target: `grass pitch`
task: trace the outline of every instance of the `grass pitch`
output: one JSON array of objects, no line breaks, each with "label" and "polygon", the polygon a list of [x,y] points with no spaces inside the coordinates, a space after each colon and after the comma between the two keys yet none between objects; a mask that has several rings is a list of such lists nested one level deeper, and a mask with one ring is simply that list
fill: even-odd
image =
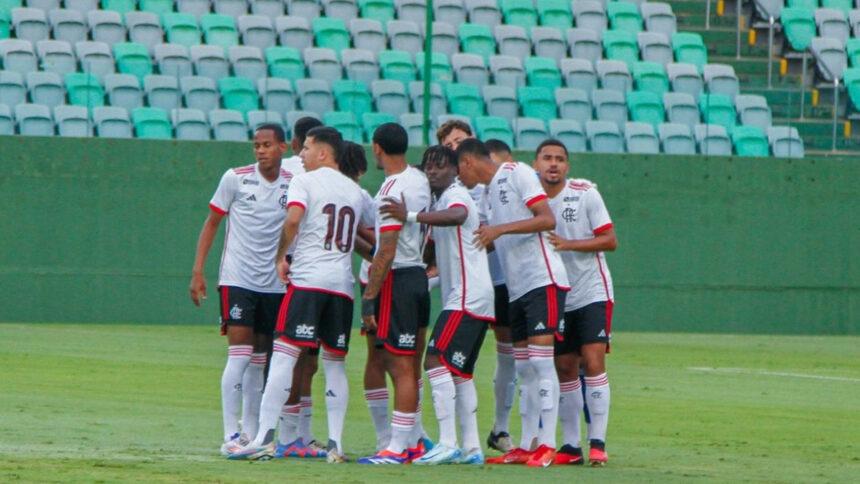
[{"label": "grass pitch", "polygon": [[[294,482],[462,481],[519,483],[526,479],[566,481],[677,481],[856,482],[860,469],[860,337],[800,337],[617,333],[608,365],[613,397],[608,440],[609,467],[597,469],[579,467],[532,469],[518,466],[448,467],[366,467],[353,464],[333,466],[317,461],[294,460],[247,463],[226,461],[218,455],[221,433],[219,381],[226,350],[214,326],[0,324],[0,461],[0,482],[141,481],[227,482],[289,479]],[[375,438],[360,388],[365,345],[356,333],[347,363],[352,392],[344,444],[351,457],[370,453]],[[480,401],[479,418],[482,436],[492,422],[492,372],[495,359],[492,338],[488,338],[476,375]],[[315,387],[314,431],[318,438],[325,439],[322,375]],[[432,436],[437,433],[428,397],[424,422]],[[519,434],[515,412],[512,433]]]}]

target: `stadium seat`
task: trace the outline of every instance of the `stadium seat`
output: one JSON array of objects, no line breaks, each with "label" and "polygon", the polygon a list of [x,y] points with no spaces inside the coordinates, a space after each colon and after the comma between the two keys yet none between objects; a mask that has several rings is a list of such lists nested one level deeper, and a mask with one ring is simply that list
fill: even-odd
[{"label": "stadium seat", "polygon": [[135,132],[136,138],[147,139],[172,139],[172,127],[166,111],[157,108],[147,107],[142,107],[136,109],[131,112],[131,117]]},{"label": "stadium seat", "polygon": [[5,39],[0,41],[0,57],[4,69],[8,71],[14,71],[23,74],[37,70],[37,58],[32,45],[29,41],[17,39]]},{"label": "stadium seat", "polygon": [[283,0],[255,0],[249,3],[251,9],[251,13],[255,15],[259,15],[271,18],[274,18],[285,14],[285,6]]},{"label": "stadium seat", "polygon": [[459,24],[458,33],[461,49],[465,53],[471,53],[479,55],[486,59],[490,56],[496,54],[496,43],[492,32],[489,27],[485,25],[466,23]]},{"label": "stadium seat", "polygon": [[615,90],[624,93],[633,88],[633,81],[627,65],[624,62],[615,60],[602,60],[597,62],[596,71],[602,88],[605,89]]},{"label": "stadium seat", "polygon": [[767,135],[773,155],[777,157],[796,158],[804,158],[804,144],[802,139],[799,135],[797,128],[784,126],[774,126],[767,129]]},{"label": "stadium seat", "polygon": [[251,46],[233,46],[228,49],[228,54],[232,70],[234,76],[248,78],[255,82],[259,79],[267,77],[267,65],[259,48]]},{"label": "stadium seat", "polygon": [[[447,113],[447,102],[441,87],[438,83],[431,83],[430,87],[431,91],[431,100],[430,109],[431,119],[435,119],[439,116]],[[414,81],[409,83],[409,93],[414,113],[423,113],[424,100],[423,93],[425,84],[421,81]]]},{"label": "stadium seat", "polygon": [[855,0],[820,0],[820,5],[824,8],[835,9],[846,15],[853,9],[857,6]]},{"label": "stadium seat", "polygon": [[257,80],[257,90],[260,96],[262,105],[265,110],[283,113],[297,109],[297,96],[292,83],[286,79],[268,77]]},{"label": "stadium seat", "polygon": [[395,7],[397,14],[397,18],[404,21],[408,21],[418,23],[425,21],[426,4],[425,0],[395,0]]},{"label": "stadium seat", "polygon": [[690,125],[677,123],[663,123],[658,126],[658,133],[662,147],[662,152],[666,154],[679,155],[696,155],[696,143],[691,133]]},{"label": "stadium seat", "polygon": [[562,81],[561,72],[555,60],[547,58],[531,56],[525,59],[524,64],[527,80],[529,86],[548,88],[551,92],[562,85]]},{"label": "stadium seat", "polygon": [[489,76],[484,59],[480,55],[463,53],[461,54],[455,54],[451,59],[451,63],[453,70],[456,75],[456,81],[462,83],[473,84],[480,87],[489,83]]},{"label": "stadium seat", "polygon": [[146,45],[150,50],[156,45],[164,42],[164,31],[157,15],[149,12],[143,12],[133,11],[125,14],[125,23],[128,33],[128,38],[130,42],[134,42]]},{"label": "stadium seat", "polygon": [[608,20],[604,6],[606,4],[599,0],[577,0],[572,3],[572,11],[576,21],[575,22],[578,28],[590,30],[600,35],[606,30],[608,24]]},{"label": "stadium seat", "polygon": [[231,47],[239,44],[239,35],[234,18],[223,14],[205,14],[200,17],[200,24],[206,44],[219,46],[225,48]]},{"label": "stadium seat", "polygon": [[203,16],[210,13],[210,0],[176,0],[176,10],[181,13],[185,13],[193,15],[199,19]]},{"label": "stadium seat", "polygon": [[260,126],[264,124],[275,124],[280,126],[284,125],[283,117],[279,112],[264,110],[252,110],[247,113],[247,118],[248,120],[247,125],[252,133]]},{"label": "stadium seat", "polygon": [[320,120],[320,116],[315,113],[307,111],[297,110],[286,112],[285,117],[285,126],[287,130],[288,137],[292,137],[295,125],[298,120],[305,117],[309,117]]},{"label": "stadium seat", "polygon": [[672,85],[672,91],[690,94],[693,98],[697,100],[704,89],[704,83],[702,78],[695,65],[679,63],[671,63],[666,66],[668,76]]},{"label": "stadium seat", "polygon": [[36,72],[27,73],[25,80],[30,102],[47,106],[52,108],[65,103],[65,95],[62,80],[60,76],[53,72]]},{"label": "stadium seat", "polygon": [[[143,86],[148,106],[162,109],[168,111],[178,108],[182,106],[182,95],[179,86],[179,78],[169,75],[152,75],[144,77]],[[217,96],[215,102],[217,106]]]},{"label": "stadium seat", "polygon": [[325,17],[336,18],[346,21],[358,17],[358,7],[354,0],[322,0],[321,2],[323,6]]},{"label": "stadium seat", "polygon": [[[262,50],[276,45],[276,34],[271,20],[267,17],[259,15],[243,15],[238,18],[237,23],[240,32],[243,45],[257,47]],[[348,33],[347,35],[347,43],[348,41]]]},{"label": "stadium seat", "polygon": [[99,8],[98,0],[64,0],[63,4],[66,9],[75,10],[80,12],[85,15],[91,11],[95,11]]},{"label": "stadium seat", "polygon": [[844,45],[851,34],[849,23],[845,13],[838,9],[826,8],[820,8],[815,10],[814,17],[817,27],[819,36],[822,37],[832,38],[837,40]]},{"label": "stadium seat", "polygon": [[[77,42],[87,40],[88,28],[84,16],[81,12],[74,10],[55,9],[48,12],[48,19],[51,25],[52,37],[55,40],[62,40],[73,44]],[[36,28],[32,22],[30,32],[34,34],[42,29]],[[19,33],[18,37],[27,40],[31,40],[29,35],[20,35]],[[47,38],[47,34],[43,37],[38,38],[32,41],[40,40]]]},{"label": "stadium seat", "polygon": [[516,25],[525,28],[527,31],[538,24],[538,15],[532,0],[499,0],[499,4],[501,9],[505,24],[510,25]]},{"label": "stadium seat", "polygon": [[161,74],[173,76],[177,78],[186,76],[193,75],[193,67],[190,55],[186,46],[175,44],[158,44],[153,48],[155,64]]},{"label": "stadium seat", "polygon": [[637,33],[642,30],[642,19],[637,5],[623,1],[613,1],[606,4],[606,12],[609,19],[611,29],[620,31],[624,31]]},{"label": "stadium seat", "polygon": [[367,112],[362,115],[361,120],[365,138],[368,142],[372,141],[373,134],[380,125],[387,123],[393,123],[397,122],[399,118],[392,113],[386,112]]},{"label": "stadium seat", "polygon": [[700,34],[685,32],[680,32],[673,34],[671,40],[676,62],[693,64],[701,71],[704,66],[708,61],[707,50]]},{"label": "stadium seat", "polygon": [[575,119],[581,121],[589,120],[592,116],[592,108],[589,94],[580,89],[574,88],[558,88],[555,93],[555,98],[558,109],[559,117],[563,119]]},{"label": "stadium seat", "polygon": [[515,146],[521,150],[532,150],[536,149],[538,145],[549,137],[545,122],[541,119],[526,117],[515,118],[513,124],[513,128],[515,139]]},{"label": "stadium seat", "polygon": [[302,51],[307,48],[313,47],[313,36],[309,21],[305,18],[294,16],[280,16],[275,19],[275,28],[277,33],[279,44],[284,47],[293,48]]},{"label": "stadium seat", "polygon": [[681,92],[668,92],[663,95],[663,102],[666,118],[671,123],[683,124],[690,126],[700,123],[700,113],[695,99],[690,94]]},{"label": "stadium seat", "polygon": [[[449,57],[458,52],[459,40],[456,29],[453,25],[441,22],[434,22],[432,26],[432,51],[442,53]],[[424,35],[423,30],[425,25],[421,23],[420,27],[422,31],[422,38]]]},{"label": "stadium seat", "polygon": [[732,152],[732,143],[725,128],[721,125],[709,124],[699,124],[694,127],[694,133],[700,154],[714,156],[731,156]]},{"label": "stadium seat", "polygon": [[247,2],[240,0],[212,0],[212,11],[218,14],[226,15],[231,17],[236,18],[247,13]]},{"label": "stadium seat", "polygon": [[218,88],[222,99],[222,104],[225,109],[234,110],[241,112],[245,114],[249,111],[255,110],[259,108],[259,98],[253,81],[242,77],[225,77],[217,81]]},{"label": "stadium seat", "polygon": [[349,24],[350,33],[352,42],[356,49],[362,49],[374,52],[378,52],[386,49],[387,39],[382,23],[377,20],[366,18],[361,18],[357,19],[352,19]]},{"label": "stadium seat", "polygon": [[129,74],[108,74],[103,77],[104,87],[107,97],[109,105],[121,107],[129,111],[139,107],[143,106],[143,92],[141,88],[140,81],[136,76]]},{"label": "stadium seat", "polygon": [[843,73],[843,82],[847,91],[848,97],[851,101],[850,105],[853,106],[853,110],[857,111],[860,106],[860,68],[856,67],[846,69]]},{"label": "stadium seat", "polygon": [[321,15],[321,6],[317,0],[286,0],[287,10],[288,15],[309,19],[315,18]]},{"label": "stadium seat", "polygon": [[660,153],[660,144],[654,130],[654,125],[649,123],[637,122],[627,122],[624,129],[624,134],[626,149],[627,153],[646,154],[656,154]]},{"label": "stadium seat", "polygon": [[[388,38],[391,50],[398,50],[406,52],[417,52],[423,50],[423,36],[419,27],[416,23],[408,21],[399,20],[389,21],[386,26],[387,30]],[[434,52],[440,50],[434,46]]]},{"label": "stadium seat", "polygon": [[197,76],[188,76],[180,79],[179,85],[183,96],[185,107],[196,109],[206,112],[219,108],[219,95],[216,85],[216,81],[209,77]]},{"label": "stadium seat", "polygon": [[24,77],[21,73],[14,71],[0,71],[0,104],[12,107],[27,101],[27,89],[25,85]]},{"label": "stadium seat", "polygon": [[221,141],[247,141],[249,137],[246,123],[242,113],[237,111],[226,109],[216,109],[209,112],[209,124],[212,130],[213,139]]},{"label": "stadium seat", "polygon": [[632,32],[607,30],[603,34],[603,45],[606,58],[625,62],[628,66],[639,60],[639,54],[636,34]]},{"label": "stadium seat", "polygon": [[320,17],[313,20],[312,25],[315,41],[315,46],[320,47],[329,48],[338,53],[343,50],[350,47],[350,35],[343,20],[339,18],[334,18]]},{"label": "stadium seat", "polygon": [[706,64],[703,70],[703,76],[709,93],[714,94],[722,94],[734,99],[738,94],[740,90],[740,82],[732,66],[727,64]]},{"label": "stadium seat", "polygon": [[410,101],[403,83],[395,80],[386,80],[382,79],[371,82],[371,91],[377,110],[382,113],[389,113],[398,119],[401,115],[410,111]]},{"label": "stadium seat", "polygon": [[363,49],[346,49],[341,52],[341,57],[344,70],[348,79],[361,82],[368,86],[375,80],[379,79],[379,66],[376,60],[376,57],[372,51]]},{"label": "stadium seat", "polygon": [[54,128],[54,124],[50,108],[46,106],[37,104],[22,103],[14,106],[15,119],[17,126],[17,130],[19,134],[29,136],[53,136],[55,132]]},{"label": "stadium seat", "polygon": [[201,33],[196,19],[193,15],[173,12],[162,14],[162,27],[165,33],[165,39],[170,43],[185,45],[187,48],[201,43]]},{"label": "stadium seat", "polygon": [[[11,33],[11,20],[9,12],[0,8],[0,39],[9,38]],[[11,119],[11,114],[9,114],[9,119],[0,117],[0,132],[6,132],[10,126],[14,126],[14,123]],[[4,116],[9,106],[5,106],[0,114],[0,116]]]},{"label": "stadium seat", "polygon": [[295,82],[296,88],[300,101],[303,110],[315,113],[321,118],[325,112],[334,110],[334,98],[328,82],[321,79],[300,79]]},{"label": "stadium seat", "polygon": [[95,41],[103,42],[111,44],[125,41],[127,32],[120,13],[104,10],[92,10],[87,13],[87,21],[91,39]]},{"label": "stadium seat", "polygon": [[265,53],[266,60],[269,70],[269,76],[287,79],[294,81],[305,77],[305,66],[300,51],[291,47],[278,46],[266,48]]},{"label": "stadium seat", "polygon": [[354,113],[357,119],[360,119],[364,113],[373,111],[373,107],[372,98],[368,89],[363,83],[357,81],[347,80],[340,80],[334,82],[332,91],[335,99],[337,110]]},{"label": "stadium seat", "polygon": [[473,85],[456,83],[447,83],[444,88],[446,98],[448,103],[449,113],[465,116],[474,119],[475,117],[484,115],[484,107],[483,100],[478,87]]},{"label": "stadium seat", "polygon": [[[523,27],[512,25],[498,25],[493,28],[493,33],[498,49],[499,54],[503,55],[507,55],[523,59],[531,54],[532,50],[531,42],[527,32]],[[495,49],[495,46],[487,48],[491,51]]]},{"label": "stadium seat", "polygon": [[136,4],[136,0],[101,0],[101,8],[104,10],[108,10],[117,12],[121,15],[125,16],[127,14],[135,11]]},{"label": "stadium seat", "polygon": [[758,95],[738,95],[735,100],[736,111],[741,125],[756,126],[764,130],[772,126],[772,115],[766,99],[762,96]]},{"label": "stadium seat", "polygon": [[495,85],[504,86],[514,89],[525,84],[525,72],[521,62],[518,58],[511,56],[498,55],[489,57],[489,65]]},{"label": "stadium seat", "polygon": [[65,75],[64,80],[69,104],[84,106],[91,108],[104,105],[104,91],[97,77],[89,73],[70,73]]},{"label": "stadium seat", "polygon": [[482,94],[488,116],[508,119],[512,119],[519,116],[519,104],[515,90],[509,86],[491,85],[482,86]]},{"label": "stadium seat", "polygon": [[597,88],[597,76],[593,64],[589,61],[585,59],[565,58],[560,61],[560,69],[567,87],[580,89],[590,96],[590,92]]},{"label": "stadium seat", "polygon": [[636,35],[642,60],[657,63],[664,66],[673,61],[673,51],[667,36],[661,33],[651,32],[641,32]]},{"label": "stadium seat", "polygon": [[583,28],[572,28],[567,30],[567,40],[570,58],[589,60],[593,64],[603,57],[603,52],[601,36],[597,32]]},{"label": "stadium seat", "polygon": [[329,82],[343,78],[342,68],[341,64],[336,54],[333,50],[325,48],[309,48],[304,51],[303,55],[306,68],[308,73],[308,77],[318,79],[325,79]]},{"label": "stadium seat", "polygon": [[734,145],[735,153],[740,156],[761,157],[765,157],[769,155],[769,144],[762,129],[757,126],[737,126],[732,132],[731,137]]},{"label": "stadium seat", "polygon": [[396,80],[405,84],[416,79],[416,70],[410,54],[403,51],[388,50],[379,52],[379,62],[382,79]]},{"label": "stadium seat", "polygon": [[107,74],[115,72],[115,65],[113,55],[108,44],[100,42],[86,41],[75,43],[75,52],[82,71],[90,73],[100,78]]},{"label": "stadium seat", "polygon": [[554,28],[562,32],[569,28],[573,25],[573,16],[571,8],[571,2],[564,0],[543,0],[536,3],[539,19],[540,26],[550,27]]},{"label": "stadium seat", "polygon": [[841,79],[844,70],[847,66],[847,55],[844,47],[838,40],[831,38],[817,37],[812,39],[810,49],[816,61],[816,67],[819,74],[824,81],[831,84],[835,79]]},{"label": "stadium seat", "polygon": [[53,108],[53,116],[56,126],[56,131],[59,136],[68,137],[91,137],[93,134],[93,127],[86,107],[78,106],[60,105]]},{"label": "stadium seat", "polygon": [[550,90],[544,87],[527,86],[518,88],[517,93],[517,98],[519,102],[523,116],[528,117],[548,120],[557,118],[557,109],[555,97],[553,96],[554,90]]},{"label": "stadium seat", "polygon": [[728,96],[717,94],[702,94],[699,99],[699,106],[703,122],[707,124],[715,124],[724,127],[729,134],[731,133],[736,124],[736,113],[733,101]]},{"label": "stadium seat", "polygon": [[643,61],[635,63],[632,68],[633,79],[637,90],[651,92],[661,96],[669,90],[669,82],[668,77],[664,68],[661,64]]},{"label": "stadium seat", "polygon": [[599,120],[590,120],[585,122],[585,129],[588,140],[590,151],[598,153],[624,153],[624,143],[618,125],[614,122]]},{"label": "stadium seat", "polygon": [[477,133],[477,137],[483,140],[496,139],[503,141],[510,146],[514,146],[514,135],[509,122],[506,118],[494,116],[480,116],[474,119],[474,123]]},{"label": "stadium seat", "polygon": [[13,117],[12,112],[8,105],[0,104],[0,135],[15,135],[15,122]]},{"label": "stadium seat", "polygon": [[812,9],[818,8],[820,4],[820,0],[786,0],[787,6],[792,7],[798,7]]},{"label": "stadium seat", "polygon": [[860,8],[850,11],[848,17],[852,33],[852,37],[860,37]]},{"label": "stadium seat", "polygon": [[125,109],[111,106],[93,108],[93,121],[95,132],[99,137],[106,138],[133,138],[132,126],[128,113]]},{"label": "stadium seat", "polygon": [[113,45],[113,52],[116,63],[117,70],[121,73],[130,74],[135,76],[141,81],[147,75],[152,74],[152,61],[146,46],[141,44],[124,42]]},{"label": "stadium seat", "polygon": [[[433,52],[431,56],[431,81],[442,84],[454,81],[454,73],[453,68],[449,61],[448,56],[440,52]],[[424,72],[423,68],[425,60],[424,52],[417,52],[415,55],[415,65],[419,80],[423,80]]]},{"label": "stadium seat", "polygon": [[158,15],[162,15],[172,13],[173,9],[173,0],[138,0],[138,10],[151,13]]},{"label": "stadium seat", "polygon": [[625,95],[621,92],[614,90],[599,89],[592,92],[592,105],[594,112],[593,118],[597,120],[612,122],[620,129],[628,119],[627,107]]},{"label": "stadium seat", "polygon": [[531,39],[534,50],[536,56],[555,59],[556,63],[566,56],[567,46],[561,30],[553,27],[533,27],[531,31]]},{"label": "stadium seat", "polygon": [[656,126],[664,122],[664,110],[661,96],[651,91],[632,91],[627,94],[627,101],[629,116],[632,121],[637,122],[643,122],[651,125]]},{"label": "stadium seat", "polygon": [[502,15],[497,0],[466,0],[465,4],[468,15],[468,21],[472,23],[493,26],[498,25],[502,23]]},{"label": "stadium seat", "polygon": [[570,153],[581,153],[587,151],[587,138],[582,124],[579,120],[569,119],[555,119],[549,121],[550,136],[562,142]]},{"label": "stadium seat", "polygon": [[[416,113],[405,113],[400,116],[399,121],[402,126],[406,129],[408,136],[408,140],[409,146],[423,146],[423,121],[422,114]],[[431,124],[429,133],[431,144],[434,142],[434,126]]]},{"label": "stadium seat", "polygon": [[368,19],[374,19],[382,22],[386,22],[395,18],[395,9],[393,0],[359,0],[360,17]]},{"label": "stadium seat", "polygon": [[229,71],[230,67],[223,48],[217,46],[201,45],[195,45],[190,48],[190,53],[196,75],[207,77],[211,79],[216,80],[229,76]]},{"label": "stadium seat", "polygon": [[658,33],[665,35],[669,39],[677,30],[677,20],[670,4],[666,3],[652,2],[641,3],[640,8],[647,32]]},{"label": "stadium seat", "polygon": [[323,123],[338,130],[342,135],[344,139],[352,142],[359,143],[363,143],[362,129],[355,114],[350,111],[331,111],[325,113],[323,117]]},{"label": "stadium seat", "polygon": [[[34,8],[19,7],[11,9],[11,23],[15,33],[16,38],[34,43],[40,40],[47,39],[49,32],[48,18],[43,10]],[[52,12],[52,17],[61,17],[66,18],[72,14],[77,21],[78,31],[79,35],[75,36],[68,35],[61,29],[53,33],[56,40],[64,40],[69,42],[73,42],[85,39],[86,35],[86,30],[82,15],[78,11],[56,10]]]},{"label": "stadium seat", "polygon": [[70,72],[75,72],[77,69],[77,62],[70,44],[64,41],[44,40],[37,42],[36,47],[40,66],[43,70],[56,73],[62,76]]},{"label": "stadium seat", "polygon": [[171,120],[176,139],[183,140],[205,141],[210,140],[210,129],[208,121],[204,112],[194,109],[183,108],[171,110]]},{"label": "stadium seat", "polygon": [[[846,44],[846,55],[848,60],[848,64],[853,67],[860,67],[860,38],[849,38]],[[858,10],[858,14],[860,14],[860,10]]]}]

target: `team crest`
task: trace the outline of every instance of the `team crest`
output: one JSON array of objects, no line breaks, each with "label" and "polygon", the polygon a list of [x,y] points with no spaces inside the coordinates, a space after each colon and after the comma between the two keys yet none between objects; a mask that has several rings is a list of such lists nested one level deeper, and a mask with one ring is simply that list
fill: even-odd
[{"label": "team crest", "polygon": [[278,200],[279,205],[282,209],[286,207],[288,196],[287,197],[287,192],[284,192]]},{"label": "team crest", "polygon": [[576,219],[576,210],[570,207],[566,207],[562,212],[562,217],[565,222],[570,223],[574,222]]},{"label": "team crest", "polygon": [[241,319],[243,310],[237,305],[239,304],[235,304],[230,311],[230,315],[231,319],[236,320]]}]

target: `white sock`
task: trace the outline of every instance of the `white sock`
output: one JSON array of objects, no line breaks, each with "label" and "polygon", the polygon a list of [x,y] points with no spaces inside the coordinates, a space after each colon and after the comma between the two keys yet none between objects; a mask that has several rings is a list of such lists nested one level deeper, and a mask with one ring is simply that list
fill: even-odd
[{"label": "white sock", "polygon": [[598,440],[605,443],[608,421],[610,402],[610,389],[606,373],[599,375],[585,378],[586,395],[585,399],[589,410],[591,421],[588,428],[589,440]]},{"label": "white sock", "polygon": [[372,418],[376,433],[377,443],[377,451],[381,450],[387,447],[391,437],[391,428],[388,419],[388,407],[389,393],[387,387],[376,389],[369,389],[365,390],[365,399]]},{"label": "white sock", "polygon": [[451,374],[446,367],[438,367],[426,371],[430,382],[432,399],[437,419],[439,423],[439,443],[451,447],[456,447],[457,443],[456,426],[456,392],[454,382]]},{"label": "white sock", "polygon": [[409,441],[414,429],[416,413],[399,412],[395,410],[392,415],[391,430],[391,438],[387,450],[399,454],[403,453],[409,445]]},{"label": "white sock", "polygon": [[493,428],[493,433],[505,432],[509,433],[509,421],[514,395],[516,388],[516,376],[513,347],[511,343],[502,343],[496,342],[497,356],[497,364],[494,377],[495,413],[495,420]]},{"label": "white sock", "polygon": [[303,443],[306,445],[314,440],[311,430],[312,416],[312,397],[308,396],[302,396],[300,400],[300,408],[298,430],[298,434],[299,438],[303,439]]},{"label": "white sock", "polygon": [[298,438],[297,434],[297,430],[300,408],[298,404],[291,405],[285,404],[282,408],[279,424],[278,439],[279,442],[285,444],[289,444],[293,442]]},{"label": "white sock", "polygon": [[334,442],[339,453],[343,454],[342,436],[346,412],[348,407],[349,396],[347,376],[345,370],[344,356],[331,353],[323,350],[322,357],[326,383],[326,403],[329,438]]},{"label": "white sock", "polygon": [[259,446],[272,440],[284,402],[289,398],[293,379],[293,372],[301,352],[301,348],[278,341],[274,341],[273,351],[267,383],[263,395],[260,411],[259,429],[252,445]]},{"label": "white sock", "polygon": [[580,422],[580,414],[583,408],[584,401],[581,389],[580,379],[576,378],[574,380],[560,383],[559,416],[562,425],[563,435],[563,443],[576,448],[580,448],[580,435],[581,431]]},{"label": "white sock", "polygon": [[456,377],[454,379],[456,394],[456,410],[458,415],[463,444],[463,449],[467,451],[477,448],[481,449],[477,420],[477,408],[478,404],[476,388],[473,380]]},{"label": "white sock", "polygon": [[536,374],[529,360],[527,348],[514,348],[515,354],[515,366],[519,382],[520,396],[520,413],[522,422],[521,431],[520,447],[526,450],[531,450],[532,442],[536,436],[537,437],[540,415],[539,407],[534,403],[532,395],[537,393],[537,387],[535,384],[537,380]]},{"label": "white sock", "polygon": [[267,357],[267,353],[253,353],[249,364],[245,371],[242,383],[243,402],[242,411],[242,429],[247,436],[256,435],[258,425],[260,404],[262,397],[265,376],[264,373]]},{"label": "white sock", "polygon": [[243,376],[250,362],[253,349],[252,345],[233,345],[228,347],[228,358],[222,375],[221,384],[222,412],[224,431],[224,440],[226,441],[240,432],[239,420],[242,402],[242,386]]},{"label": "white sock", "polygon": [[410,438],[409,447],[417,446],[417,444],[422,438],[426,436],[423,425],[423,409],[424,387],[423,377],[417,380],[418,396],[415,421],[413,429],[413,433]]},{"label": "white sock", "polygon": [[556,449],[556,433],[558,414],[559,382],[554,362],[554,346],[547,346],[529,345],[529,360],[536,373],[538,386],[542,426],[539,433],[539,443]]}]

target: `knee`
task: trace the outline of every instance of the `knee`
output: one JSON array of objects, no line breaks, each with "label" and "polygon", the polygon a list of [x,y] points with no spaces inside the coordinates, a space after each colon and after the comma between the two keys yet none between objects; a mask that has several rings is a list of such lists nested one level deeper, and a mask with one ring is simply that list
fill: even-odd
[{"label": "knee", "polygon": [[427,354],[424,359],[423,366],[426,371],[428,371],[432,369],[437,368],[441,366],[441,364],[438,357],[434,355]]},{"label": "knee", "polygon": [[560,381],[569,381],[579,377],[578,366],[578,360],[571,358],[562,356],[555,359],[555,365]]}]

